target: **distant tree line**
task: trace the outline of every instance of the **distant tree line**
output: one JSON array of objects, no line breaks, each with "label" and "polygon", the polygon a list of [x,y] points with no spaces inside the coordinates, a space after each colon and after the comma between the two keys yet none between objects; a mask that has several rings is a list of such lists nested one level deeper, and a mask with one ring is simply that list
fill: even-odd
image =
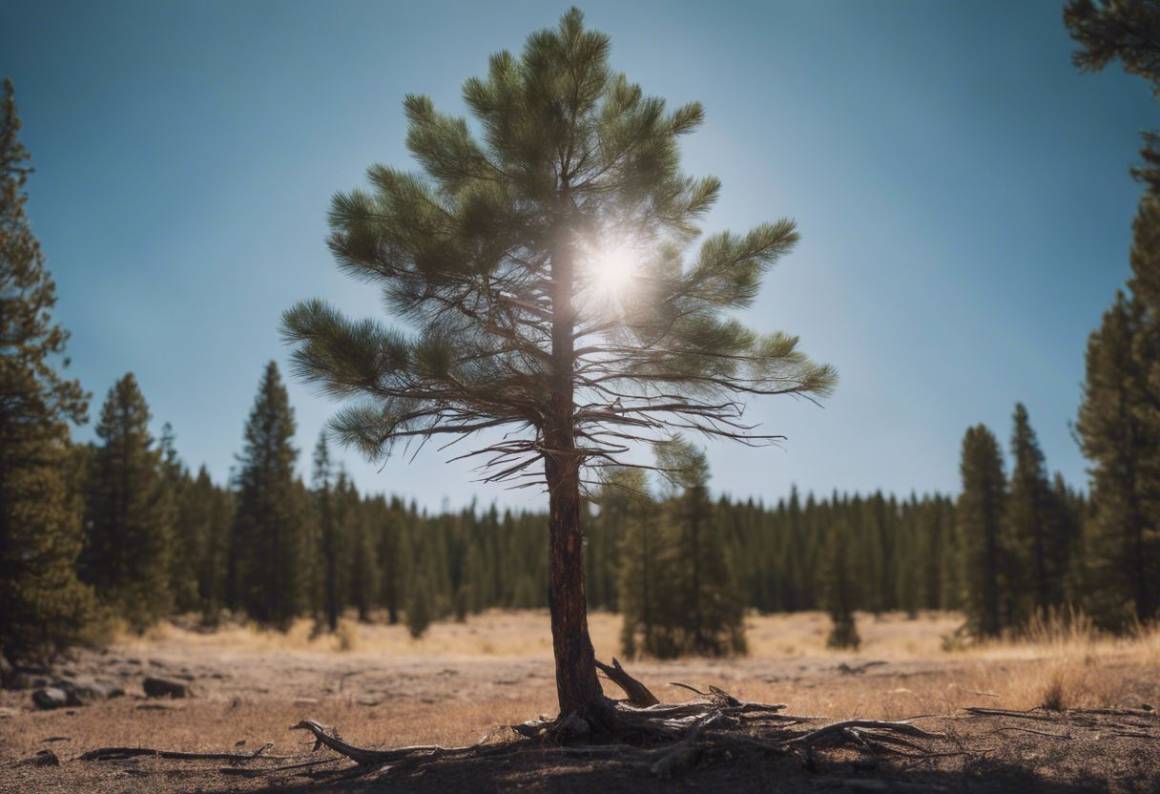
[{"label": "distant tree line", "polygon": [[[724,655],[745,651],[743,613],[826,609],[834,619],[833,645],[857,645],[854,611],[965,610],[971,635],[992,636],[1021,629],[1034,615],[1083,609],[1114,630],[1143,619],[1128,560],[1136,537],[1123,533],[1108,535],[1100,513],[1058,475],[1050,477],[1026,408],[1015,405],[1010,441],[1010,476],[998,440],[985,426],[968,428],[962,447],[962,491],[957,500],[938,494],[898,498],[882,494],[803,496],[795,490],[775,504],[708,496],[709,468],[703,453],[680,438],[662,447],[655,467],[668,476],[652,483],[641,469],[615,469],[586,503],[583,517],[589,605],[623,613],[622,652],[667,657],[685,654]],[[263,371],[231,483],[216,485],[203,467],[195,475],[181,462],[168,424],[153,439],[148,408],[132,374],[115,383],[102,406],[95,443],[70,446],[70,478],[83,507],[82,544],[75,571],[107,609],[140,630],[165,615],[196,612],[212,624],[226,611],[281,629],[300,617],[313,617],[320,630],[333,630],[348,611],[365,620],[408,621],[416,635],[432,620],[464,616],[489,608],[541,608],[547,605],[547,558],[542,544],[545,515],[476,507],[433,515],[397,497],[361,493],[340,465],[334,465],[325,435],[315,444],[309,485],[297,476],[294,415],[275,363]],[[1142,584],[1152,594],[1160,579]]]}]

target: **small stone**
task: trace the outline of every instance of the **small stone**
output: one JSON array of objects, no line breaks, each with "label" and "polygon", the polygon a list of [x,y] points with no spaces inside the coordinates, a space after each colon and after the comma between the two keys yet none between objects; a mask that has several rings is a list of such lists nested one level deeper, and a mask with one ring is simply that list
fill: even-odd
[{"label": "small stone", "polygon": [[60,766],[60,761],[56,754],[50,750],[40,750],[35,755],[23,760],[23,764],[34,766]]},{"label": "small stone", "polygon": [[143,681],[142,685],[146,695],[150,697],[162,697],[185,698],[193,696],[187,684],[177,680],[148,676]]},{"label": "small stone", "polygon": [[32,695],[33,702],[39,709],[46,710],[61,708],[69,705],[69,695],[65,690],[55,687],[45,687],[34,691]]}]

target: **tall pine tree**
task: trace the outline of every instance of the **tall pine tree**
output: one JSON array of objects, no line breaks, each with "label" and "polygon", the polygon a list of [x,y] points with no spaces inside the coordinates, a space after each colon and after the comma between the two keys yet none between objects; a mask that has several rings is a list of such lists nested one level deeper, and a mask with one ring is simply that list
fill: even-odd
[{"label": "tall pine tree", "polygon": [[91,467],[86,516],[87,534],[83,572],[101,599],[139,632],[171,611],[170,566],[173,512],[162,467],[162,459],[148,428],[150,412],[134,376],[129,372],[109,390],[95,431],[100,441]]},{"label": "tall pine tree", "polygon": [[61,360],[69,334],[51,319],[57,292],[27,218],[25,186],[29,172],[28,153],[18,139],[20,127],[11,81],[5,80],[0,98],[0,654],[13,659],[46,655],[81,639],[93,611],[92,593],[76,577],[75,564],[82,547],[81,507],[68,489],[69,423],[85,422],[88,398],[77,381],[63,378],[56,365],[67,366],[67,359]]},{"label": "tall pine tree", "polygon": [[670,572],[675,597],[669,605],[673,627],[678,636],[678,649],[682,653],[711,656],[745,653],[744,608],[733,586],[725,555],[723,535],[715,524],[712,505],[708,495],[709,468],[704,452],[678,437],[658,448],[658,467],[668,475],[676,489],[669,504],[668,516],[673,525],[673,562]]},{"label": "tall pine tree", "polygon": [[848,525],[838,520],[827,532],[823,557],[824,563],[824,605],[831,619],[831,630],[827,638],[827,647],[856,650],[860,644],[860,638],[856,628],[855,611],[858,601],[858,595],[850,558],[850,534]]},{"label": "tall pine tree", "polygon": [[981,424],[967,429],[963,440],[961,462],[962,489],[956,512],[959,532],[963,545],[963,576],[968,627],[973,634],[982,637],[997,637],[1003,629],[1004,564],[1005,556],[1002,541],[1006,488],[999,445],[991,431]]},{"label": "tall pine tree", "polygon": [[326,625],[332,633],[336,630],[341,610],[339,579],[339,545],[338,530],[335,513],[335,500],[333,476],[326,433],[321,433],[315,449],[313,460],[313,493],[318,521],[318,549],[321,571],[322,607]]},{"label": "tall pine tree", "polygon": [[1069,539],[1060,521],[1061,505],[1057,505],[1047,474],[1044,459],[1026,409],[1022,403],[1017,403],[1014,410],[1011,449],[1013,463],[1007,512],[1008,529],[1011,549],[1007,577],[1015,596],[1019,598],[1018,617],[1020,623],[1032,612],[1045,613],[1059,608],[1063,602]]},{"label": "tall pine tree", "polygon": [[294,476],[294,467],[298,452],[292,443],[295,427],[293,412],[276,364],[271,361],[264,371],[253,407],[244,431],[245,445],[239,459],[240,469],[237,475],[238,501],[231,542],[235,593],[239,607],[260,623],[285,629],[305,608],[310,580],[306,568],[306,525],[303,519],[306,507]]},{"label": "tall pine tree", "polygon": [[[300,374],[352,403],[336,418],[339,435],[377,457],[410,439],[494,431],[476,452],[491,463],[488,480],[534,480],[545,484],[549,503],[549,597],[559,708],[606,727],[611,713],[599,685],[588,628],[581,520],[583,468],[614,464],[628,449],[626,438],[660,442],[677,428],[753,443],[773,440],[740,422],[744,400],[756,395],[827,393],[835,380],[833,370],[810,363],[791,335],[754,333],[730,314],[751,304],[768,269],[798,238],[789,219],[763,225],[742,236],[721,232],[708,238],[689,264],[683,255],[720,191],[717,179],[691,179],[681,172],[678,140],[701,124],[703,112],[697,103],[670,110],[608,66],[609,37],[584,29],[581,11],[572,8],[555,28],[531,35],[520,58],[504,51],[492,57],[487,78],[467,80],[462,93],[483,134],[478,141],[466,120],[440,114],[427,97],[407,97],[408,146],[425,170],[418,175],[379,165],[368,171],[374,192],[358,190],[333,199],[330,244],[344,270],[382,285],[397,316],[414,323],[415,334],[391,330],[373,321],[352,322],[321,301],[307,301],[286,313],[284,328]],[[633,289],[618,289],[627,269]]]}]

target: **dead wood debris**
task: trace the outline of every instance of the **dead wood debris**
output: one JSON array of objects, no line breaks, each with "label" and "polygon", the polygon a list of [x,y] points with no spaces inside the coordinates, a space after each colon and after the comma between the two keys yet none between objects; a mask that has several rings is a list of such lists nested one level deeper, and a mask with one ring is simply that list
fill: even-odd
[{"label": "dead wood debris", "polygon": [[86,752],[80,756],[80,760],[91,761],[124,760],[137,757],[148,756],[174,760],[227,760],[235,762],[245,762],[257,760],[288,760],[287,756],[276,756],[266,755],[267,751],[273,747],[273,743],[267,743],[251,753],[205,752],[191,752],[163,750],[141,747],[103,747]]},{"label": "dead wood debris", "polygon": [[422,746],[375,749],[350,744],[314,720],[303,720],[292,728],[309,731],[315,737],[315,750],[326,747],[365,769],[404,768],[428,762],[483,759],[531,752],[601,758],[646,769],[660,778],[672,778],[697,765],[736,758],[742,754],[793,755],[812,766],[814,750],[850,748],[865,752],[917,757],[928,750],[923,743],[945,740],[945,735],[928,731],[904,721],[847,720],[809,728],[821,718],[784,715],[785,704],[745,703],[716,686],[701,690],[688,684],[674,683],[699,695],[702,700],[662,705],[646,686],[631,676],[614,658],[612,666],[598,662],[598,667],[629,696],[623,701],[610,701],[607,725],[595,725],[575,714],[529,722],[509,727],[521,739],[500,743],[482,742],[464,747]]}]

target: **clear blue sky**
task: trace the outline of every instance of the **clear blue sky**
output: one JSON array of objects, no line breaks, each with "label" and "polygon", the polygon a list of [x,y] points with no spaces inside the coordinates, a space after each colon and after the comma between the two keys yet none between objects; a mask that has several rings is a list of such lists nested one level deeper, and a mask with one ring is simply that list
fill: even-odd
[{"label": "clear blue sky", "polygon": [[[707,227],[739,229],[787,215],[798,220],[803,242],[772,274],[748,319],[758,328],[799,333],[809,354],[838,366],[842,382],[823,409],[784,398],[756,403],[751,414],[790,438],[781,449],[710,448],[716,490],[776,500],[795,482],[804,490],[957,491],[959,442],[967,425],[986,421],[1006,443],[1014,401],[1025,401],[1051,467],[1079,484],[1085,467],[1067,428],[1078,404],[1086,338],[1128,273],[1129,224],[1141,189],[1127,176],[1143,129],[1158,126],[1157,108],[1146,86],[1114,69],[1095,77],[1075,72],[1058,2],[600,2],[583,3],[589,24],[612,35],[614,66],[669,102],[703,101],[708,122],[685,146],[686,170],[721,177],[724,194]],[[365,168],[376,161],[408,167],[401,100],[407,92],[429,93],[441,109],[462,112],[459,88],[497,49],[519,49],[530,31],[554,24],[568,4],[550,2],[63,2],[0,0],[0,72],[12,75],[36,171],[30,185],[32,219],[60,288],[59,317],[72,332],[74,371],[94,394],[94,413],[115,378],[134,371],[158,421],[172,421],[184,460],[227,477],[265,360],[288,360],[277,331],[279,314],[298,299],[322,295],[357,315],[380,312],[374,293],[338,273],[324,244],[329,197],[362,183]],[[348,452],[345,458],[361,487],[414,496],[432,508],[471,499],[538,505],[539,497],[473,485],[470,471],[426,450],[414,463],[394,459],[379,470]],[[302,466],[333,405],[307,387],[291,383]]]}]

